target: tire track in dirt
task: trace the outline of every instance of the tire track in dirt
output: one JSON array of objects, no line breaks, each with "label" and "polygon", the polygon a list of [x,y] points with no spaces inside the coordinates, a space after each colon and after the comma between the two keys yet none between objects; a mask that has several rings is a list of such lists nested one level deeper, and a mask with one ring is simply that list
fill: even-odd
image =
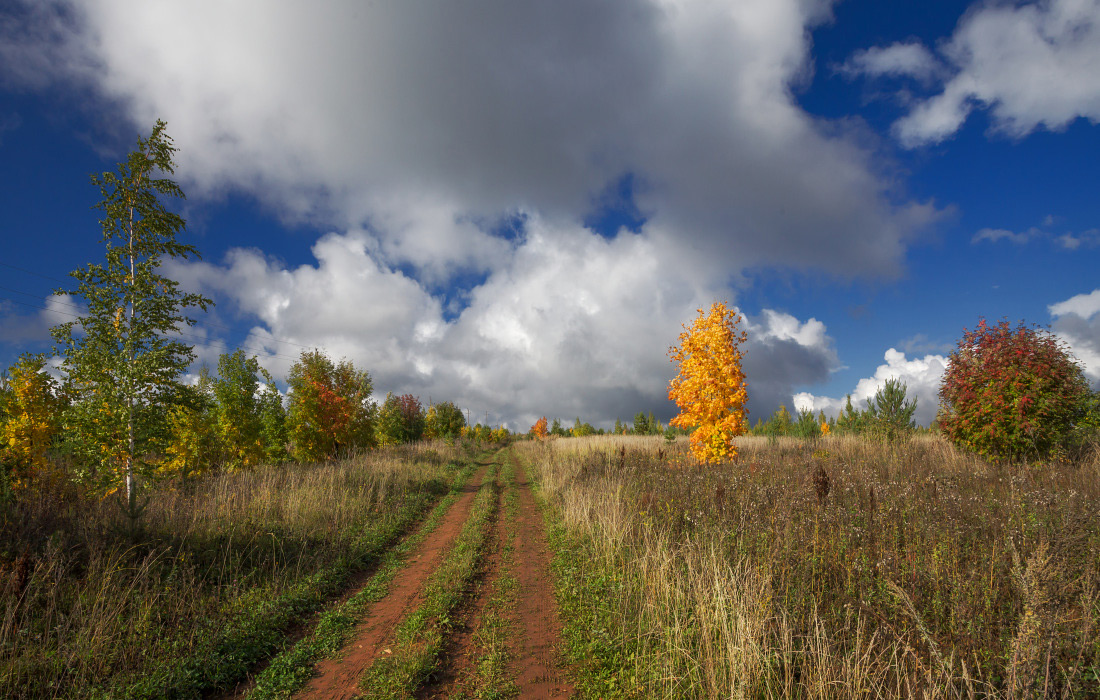
[{"label": "tire track in dirt", "polygon": [[462,488],[462,494],[435,528],[408,558],[407,563],[395,578],[387,595],[371,607],[365,618],[359,623],[354,637],[345,649],[346,653],[341,658],[324,660],[316,666],[316,676],[295,697],[300,699],[319,700],[350,700],[358,695],[358,681],[363,672],[385,651],[384,645],[392,639],[394,629],[409,612],[416,609],[425,584],[432,572],[438,568],[469,516],[474,498],[480,489],[487,486],[484,479],[490,467],[484,465],[475,477]]},{"label": "tire track in dirt", "polygon": [[[484,622],[488,604],[504,575],[514,577],[516,590],[514,601],[503,611],[508,627],[508,677],[514,681],[518,697],[524,700],[569,697],[575,692],[560,664],[561,625],[550,570],[550,555],[545,536],[542,514],[534,498],[529,478],[510,451],[502,462],[502,468],[513,472],[516,509],[504,508],[505,491],[501,490],[497,522],[494,527],[495,542],[489,550],[483,577],[475,598],[465,607],[459,624],[448,644],[438,677],[416,695],[422,700],[442,700],[454,697],[472,697],[471,689],[478,685],[478,654],[487,651],[479,648],[475,636]],[[504,688],[491,688],[500,693]],[[512,550],[506,558],[505,549]]]},{"label": "tire track in dirt", "polygon": [[512,529],[514,572],[518,585],[514,630],[518,633],[513,645],[511,668],[515,676],[520,698],[536,700],[572,696],[576,690],[566,676],[560,662],[562,631],[550,569],[551,560],[541,512],[534,498],[529,477],[512,452],[507,456],[514,471],[518,493],[518,515]]},{"label": "tire track in dirt", "polygon": [[506,518],[504,504],[505,490],[502,485],[498,492],[497,501],[497,517],[492,529],[490,544],[486,549],[486,556],[473,597],[454,617],[459,621],[447,640],[443,658],[430,683],[421,688],[416,697],[422,700],[446,700],[455,696],[469,697],[467,689],[474,681],[477,670],[475,635],[480,628],[501,569],[505,539]]}]

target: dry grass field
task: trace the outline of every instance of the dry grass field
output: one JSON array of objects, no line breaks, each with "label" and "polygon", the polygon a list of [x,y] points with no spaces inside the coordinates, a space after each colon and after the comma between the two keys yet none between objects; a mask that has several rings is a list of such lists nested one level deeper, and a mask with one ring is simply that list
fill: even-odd
[{"label": "dry grass field", "polygon": [[235,680],[252,664],[280,648],[284,632],[342,590],[358,571],[369,565],[446,492],[461,451],[452,446],[425,444],[391,449],[322,465],[286,465],[214,476],[183,486],[169,483],[150,493],[147,508],[135,532],[114,499],[94,500],[64,489],[45,489],[8,506],[0,520],[0,644],[0,685],[3,697],[191,697]]},{"label": "dry grass field", "polygon": [[583,669],[579,687],[591,696],[648,697],[1100,697],[1100,456],[1095,452],[1074,462],[1000,467],[959,453],[938,436],[919,436],[895,445],[849,437],[831,437],[812,442],[790,438],[740,437],[738,461],[717,468],[691,465],[683,439],[671,444],[658,437],[606,437],[523,443],[516,448],[536,475],[558,529],[556,566],[570,655]]}]

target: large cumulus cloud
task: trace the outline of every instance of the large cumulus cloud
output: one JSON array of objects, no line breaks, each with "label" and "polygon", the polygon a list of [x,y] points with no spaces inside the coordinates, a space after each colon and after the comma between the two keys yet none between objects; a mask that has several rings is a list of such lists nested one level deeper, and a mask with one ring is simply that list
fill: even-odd
[{"label": "large cumulus cloud", "polygon": [[[660,239],[644,234],[624,234],[608,240],[579,227],[554,225],[534,216],[528,222],[525,238],[471,295],[461,313],[450,319],[437,299],[403,274],[381,268],[369,257],[370,238],[361,231],[328,234],[314,245],[315,264],[290,268],[256,250],[234,249],[220,262],[173,263],[168,271],[190,288],[206,291],[226,299],[225,313],[237,311],[259,320],[245,343],[274,373],[283,375],[301,348],[290,343],[320,347],[334,357],[346,357],[371,370],[378,391],[412,392],[424,399],[451,399],[487,420],[525,429],[541,414],[568,419],[576,416],[605,425],[650,409],[666,421],[674,410],[667,400],[667,383],[675,371],[666,354],[685,324],[721,292],[715,284],[688,267],[679,267]],[[837,363],[833,342],[822,323],[768,310],[757,317],[742,318],[748,334],[744,365],[750,380],[750,410],[769,413],[798,386],[825,380]],[[210,356],[221,350],[216,343],[201,344]]]},{"label": "large cumulus cloud", "polygon": [[[732,259],[735,265],[769,264],[821,267],[846,276],[897,270],[907,238],[937,213],[930,205],[904,201],[876,168],[873,154],[829,125],[818,123],[799,108],[791,91],[812,73],[807,29],[828,17],[829,3],[788,0],[724,3],[702,1],[605,3],[574,0],[553,3],[469,2],[236,2],[142,3],[59,0],[37,4],[5,33],[8,78],[30,82],[61,78],[80,81],[118,106],[142,130],[161,116],[182,148],[180,173],[199,189],[237,188],[256,195],[290,216],[322,216],[341,226],[372,225],[388,263],[410,262],[438,274],[442,265],[480,265],[470,251],[490,256],[495,248],[462,222],[488,220],[521,208],[579,221],[599,191],[627,172],[646,183],[639,205],[703,264]],[[455,235],[470,245],[453,245]]]},{"label": "large cumulus cloud", "polygon": [[[701,0],[523,3],[483,0],[460,3],[334,1],[310,4],[286,1],[155,3],[55,0],[23,3],[0,27],[3,80],[23,86],[79,85],[94,109],[127,126],[120,150],[161,117],[180,147],[178,175],[193,198],[233,191],[255,198],[287,218],[309,220],[331,231],[314,245],[315,264],[289,269],[265,251],[235,250],[221,263],[174,265],[171,272],[257,321],[247,343],[265,348],[277,370],[295,351],[276,338],[354,358],[374,372],[380,388],[455,398],[497,420],[531,421],[538,413],[606,420],[648,407],[668,415],[663,389],[672,370],[664,354],[682,324],[716,297],[737,302],[731,283],[747,267],[813,268],[841,277],[890,275],[900,268],[908,241],[939,214],[933,203],[908,200],[875,152],[841,126],[816,120],[799,107],[793,93],[812,75],[809,29],[829,19],[830,1],[772,0],[720,3]],[[766,312],[747,320],[752,338],[746,353],[754,413],[768,413],[797,387],[826,378],[837,358],[822,324]],[[631,204],[646,219],[638,232],[595,232],[582,226],[602,195],[626,177],[633,183]]]}]

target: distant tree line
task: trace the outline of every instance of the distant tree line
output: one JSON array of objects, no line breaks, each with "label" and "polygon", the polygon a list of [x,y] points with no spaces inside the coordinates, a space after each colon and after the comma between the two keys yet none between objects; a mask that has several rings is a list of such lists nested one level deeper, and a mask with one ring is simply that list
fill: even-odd
[{"label": "distant tree line", "polygon": [[535,437],[582,437],[596,435],[662,435],[668,437],[691,434],[691,430],[661,424],[652,412],[639,411],[633,418],[633,422],[628,424],[617,418],[613,429],[598,428],[587,422],[582,422],[580,418],[576,417],[571,427],[565,427],[560,419],[556,418],[549,423],[544,416],[529,429],[528,434]]},{"label": "distant tree line", "polygon": [[803,409],[793,416],[783,404],[766,420],[759,419],[749,432],[753,435],[776,437],[780,436],[810,438],[845,434],[881,437],[890,441],[896,441],[909,435],[917,429],[914,419],[917,404],[915,399],[907,399],[907,385],[896,379],[888,379],[873,398],[867,400],[865,408],[857,409],[852,404],[851,395],[846,396],[846,404],[838,416],[828,419],[822,410],[815,415],[811,410]]}]

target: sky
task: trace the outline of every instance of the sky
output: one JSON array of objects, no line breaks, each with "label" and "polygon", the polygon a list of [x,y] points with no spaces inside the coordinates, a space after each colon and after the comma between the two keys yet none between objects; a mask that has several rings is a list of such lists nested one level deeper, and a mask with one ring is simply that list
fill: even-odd
[{"label": "sky", "polygon": [[452,399],[478,421],[525,431],[540,415],[608,427],[643,410],[670,419],[668,349],[702,308],[723,299],[741,313],[751,423],[783,405],[836,414],[849,394],[858,407],[891,377],[905,381],[923,425],[935,416],[939,381],[955,342],[981,319],[1034,323],[1055,333],[1100,387],[1100,0],[905,3],[876,0],[560,0],[556,2],[381,0],[190,2],[7,0],[0,10],[0,367],[50,347],[49,327],[71,319],[78,299],[53,297],[72,270],[104,258],[90,174],[110,171],[161,118],[178,149],[174,177],[188,198],[175,206],[189,224],[181,240],[197,247],[203,258],[165,261],[164,273],[217,302],[189,333],[199,364],[215,367],[220,353],[243,347],[281,380],[302,349],[317,347],[371,372],[376,394],[413,393],[425,403]]}]

